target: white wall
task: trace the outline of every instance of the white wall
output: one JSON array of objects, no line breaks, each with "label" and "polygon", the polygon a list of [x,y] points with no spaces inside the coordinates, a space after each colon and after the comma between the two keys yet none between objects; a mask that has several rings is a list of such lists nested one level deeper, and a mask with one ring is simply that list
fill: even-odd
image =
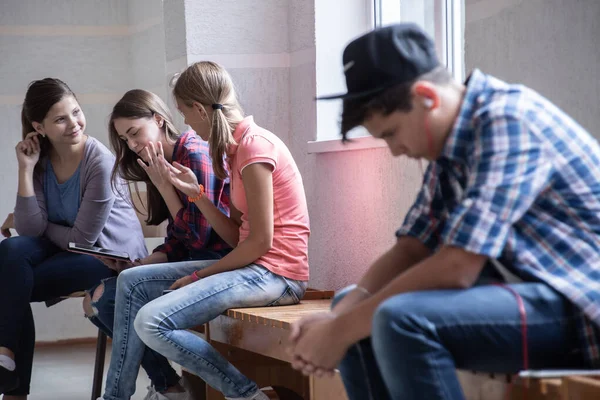
[{"label": "white wall", "polygon": [[166,62],[165,31],[163,8],[163,0],[128,0],[128,20],[130,27],[130,35],[129,42],[131,58],[132,87],[151,91],[165,99],[167,95],[167,83],[165,79]]},{"label": "white wall", "polygon": [[477,68],[506,80],[525,84],[540,92],[573,117],[596,137],[600,138],[598,110],[600,99],[600,52],[597,44],[600,33],[600,1],[594,0],[467,0],[465,19],[466,72]]},{"label": "white wall", "polygon": [[[66,82],[77,95],[87,119],[87,133],[108,145],[107,120],[113,105],[127,90],[137,87],[155,91],[162,96],[166,96],[165,75],[165,51],[162,0],[18,0],[3,0],[0,7],[0,118],[3,123],[0,138],[0,158],[5,161],[0,172],[0,183],[3,189],[0,198],[0,220],[14,208],[17,183],[17,164],[13,148],[21,138],[20,110],[28,83],[36,79],[55,76]],[[71,338],[96,336],[96,329],[82,317],[81,300],[68,300],[48,309],[42,304],[33,304],[38,341],[49,341]]]},{"label": "white wall", "polygon": [[204,60],[210,60],[218,62],[225,66],[232,76],[246,114],[253,114],[257,123],[279,135],[283,140],[287,140],[289,129],[289,75],[288,0],[242,0],[200,1],[186,0],[186,34],[188,63]]},{"label": "white wall", "polygon": [[64,80],[79,97],[88,121],[87,132],[106,142],[107,138],[104,120],[116,95],[131,83],[130,55],[126,32],[127,20],[127,4],[119,0],[99,1],[64,0],[59,2],[36,0],[3,1],[0,10],[0,116],[3,123],[3,133],[0,137],[0,156],[5,162],[0,174],[0,182],[4,189],[0,202],[0,213],[2,217],[13,208],[16,189],[17,164],[13,148],[21,136],[20,114],[21,106],[27,86],[33,80],[48,77],[56,77]]}]

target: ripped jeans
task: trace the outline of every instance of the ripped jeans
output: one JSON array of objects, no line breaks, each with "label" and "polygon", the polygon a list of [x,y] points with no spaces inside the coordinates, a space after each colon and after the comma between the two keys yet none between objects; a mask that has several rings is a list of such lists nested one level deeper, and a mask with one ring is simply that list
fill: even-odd
[{"label": "ripped jeans", "polygon": [[[91,302],[95,315],[86,317],[105,334],[110,337],[113,337],[113,330],[115,310],[115,300],[117,284],[117,276],[103,280],[101,284],[92,289],[89,293],[93,293],[100,287],[102,291],[101,296],[98,300]],[[146,348],[142,359],[141,366],[146,372],[154,388],[159,392],[163,392],[179,383],[180,378],[167,359],[149,348]]]},{"label": "ripped jeans", "polygon": [[[113,336],[115,309],[115,301],[117,286],[117,277],[113,277],[104,280],[99,284],[87,291],[92,299],[91,305],[94,312],[94,316],[86,316],[90,321],[100,329],[103,333],[112,338]],[[167,359],[150,348],[146,348],[142,359],[141,366],[146,372],[154,388],[159,392],[163,392],[179,383],[180,378]],[[194,251],[191,255],[192,260],[216,260],[220,259],[229,253],[232,249],[218,250],[205,250]]]},{"label": "ripped jeans", "polygon": [[303,297],[307,283],[288,279],[273,273],[260,265],[252,264],[242,268],[209,276],[165,295],[161,294],[176,280],[213,264],[216,261],[192,261],[186,262],[151,265],[133,268],[120,273],[117,284],[115,325],[111,359],[104,396],[105,400],[128,400],[135,391],[135,383],[139,367],[146,353],[144,344],[202,378],[208,384],[229,398],[251,398],[259,389],[257,384],[249,379],[233,366],[215,349],[203,339],[188,329],[214,319],[229,308],[286,305],[296,304]]}]

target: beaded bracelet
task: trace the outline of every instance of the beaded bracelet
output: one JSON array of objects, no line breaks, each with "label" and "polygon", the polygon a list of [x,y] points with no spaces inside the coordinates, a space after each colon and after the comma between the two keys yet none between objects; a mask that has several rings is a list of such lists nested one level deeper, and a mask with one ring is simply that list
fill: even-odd
[{"label": "beaded bracelet", "polygon": [[204,191],[204,186],[201,184],[199,184],[199,192],[197,196],[193,197],[188,196],[188,201],[192,203],[194,203],[199,200],[201,199],[205,192]]}]

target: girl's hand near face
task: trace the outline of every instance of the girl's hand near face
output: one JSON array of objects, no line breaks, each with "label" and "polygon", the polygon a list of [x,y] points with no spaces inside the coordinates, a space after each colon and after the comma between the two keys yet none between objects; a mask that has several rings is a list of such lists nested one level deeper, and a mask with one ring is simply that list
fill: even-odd
[{"label": "girl's hand near face", "polygon": [[154,186],[161,192],[172,187],[172,185],[169,179],[169,164],[164,157],[164,151],[161,143],[159,141],[156,146],[151,141],[144,150],[148,163],[146,164],[142,159],[138,159],[138,164],[144,169]]},{"label": "girl's hand near face", "polygon": [[27,134],[24,140],[18,143],[15,148],[18,164],[20,170],[32,171],[39,160],[40,154],[40,145],[38,136],[38,132],[33,131]]}]

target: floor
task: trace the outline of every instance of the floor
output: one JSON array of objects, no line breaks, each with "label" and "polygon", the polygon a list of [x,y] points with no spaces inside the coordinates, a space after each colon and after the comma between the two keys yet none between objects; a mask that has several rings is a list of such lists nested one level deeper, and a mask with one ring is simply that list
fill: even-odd
[{"label": "floor", "polygon": [[[82,344],[78,345],[41,347],[36,349],[31,394],[28,400],[87,400],[91,398],[91,392],[95,354],[95,344]],[[500,400],[504,398],[504,382],[481,380],[481,376],[476,376],[460,372],[459,377],[462,381],[467,399],[472,400]],[[136,383],[137,392],[130,400],[143,400],[147,392],[149,381],[145,372],[141,370]],[[110,360],[110,351],[107,350],[104,378],[104,384]],[[180,373],[180,368],[176,366],[176,370]]]},{"label": "floor", "polygon": [[[95,345],[82,344],[80,345],[43,347],[36,349],[32,382],[30,400],[87,400],[91,398],[91,393],[95,354]],[[136,394],[130,399],[135,400],[142,400],[146,394],[149,381],[143,369],[138,376]],[[110,352],[107,350],[104,384],[106,380],[106,374],[110,359]]]}]

